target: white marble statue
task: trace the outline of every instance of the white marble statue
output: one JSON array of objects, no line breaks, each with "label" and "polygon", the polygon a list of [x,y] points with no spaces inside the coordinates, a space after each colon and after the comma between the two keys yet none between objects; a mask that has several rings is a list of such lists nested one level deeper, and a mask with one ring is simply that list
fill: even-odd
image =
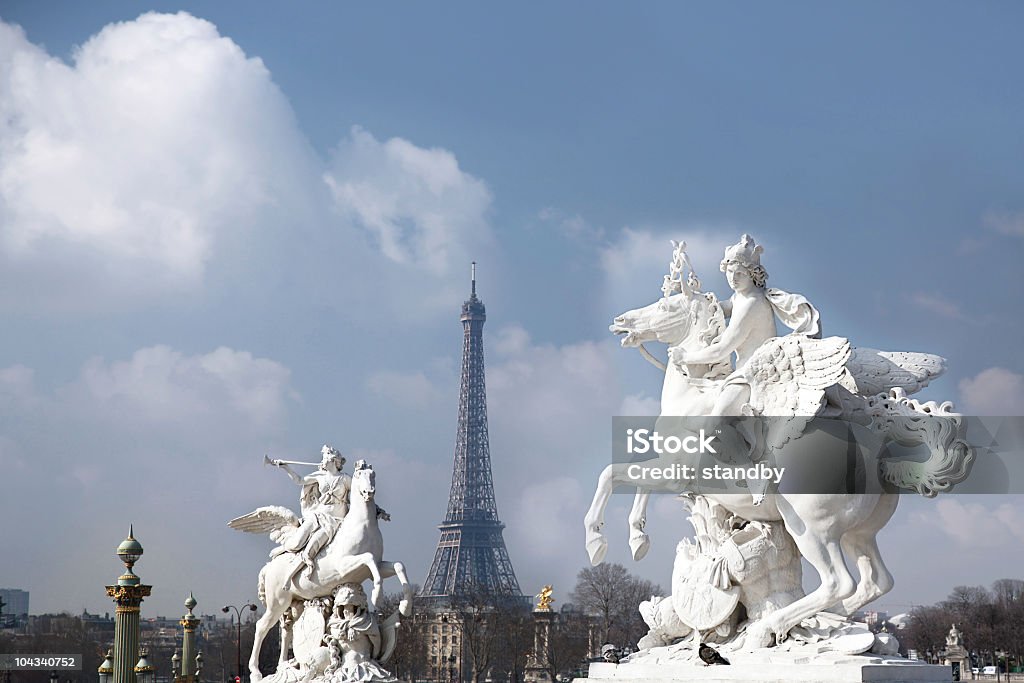
[{"label": "white marble statue", "polygon": [[[645,605],[645,616],[653,627],[648,646],[690,635],[696,642],[709,635],[738,651],[773,646],[800,632],[808,643],[842,632],[848,637],[843,648],[872,647],[871,635],[850,631],[842,619],[889,591],[894,583],[879,553],[875,536],[894,514],[899,499],[892,487],[916,490],[927,497],[948,489],[968,476],[974,453],[963,438],[964,425],[949,403],[921,403],[908,397],[944,371],[944,360],[933,355],[852,348],[847,338],[821,336],[820,314],[804,296],[765,287],[768,274],[759,259],[764,250],[747,235],[726,250],[721,267],[733,292],[727,302],[703,291],[685,253],[685,244],[676,245],[659,301],[616,317],[610,329],[665,372],[659,426],[678,416],[769,416],[776,419],[736,421],[752,462],[768,459],[785,466],[798,444],[803,458],[810,448],[822,459],[848,457],[825,446],[836,441],[812,417],[840,417],[869,431],[880,440],[925,448],[931,456],[923,462],[887,458],[860,464],[871,471],[867,494],[818,494],[771,491],[765,481],[747,481],[748,493],[703,493],[690,501],[700,543],[679,546],[671,598]],[[612,464],[602,472],[585,524],[587,550],[594,565],[603,561],[608,545],[603,533],[605,507],[615,485],[637,485],[626,464]],[[687,493],[685,481],[645,481],[630,514],[630,544],[635,560],[644,557],[651,541],[644,531],[647,497],[654,490]],[[821,579],[819,587],[805,596],[800,585],[800,557],[809,562]],[[643,345],[654,340],[669,345],[669,363],[661,363]],[[653,463],[666,466],[690,456],[661,456]],[[777,337],[776,318],[791,332]]]},{"label": "white marble statue", "polygon": [[[265,533],[282,544],[259,573],[258,596],[267,607],[258,620],[249,667],[253,682],[263,679],[258,665],[261,646],[268,632],[280,621],[282,632],[281,655],[276,673],[269,679],[276,683],[292,683],[299,680],[341,683],[394,680],[381,666],[394,648],[394,631],[401,617],[411,616],[412,591],[402,563],[383,560],[383,541],[378,522],[389,517],[375,504],[375,472],[365,461],[358,461],[351,476],[339,474],[344,461],[335,450],[325,446],[321,471],[304,479],[288,471],[303,487],[303,515],[301,519],[285,507],[265,506],[228,523],[232,528],[255,533]],[[404,591],[397,612],[384,620],[375,611],[382,595],[382,580],[397,575]],[[341,638],[345,634],[356,634],[354,618],[369,625],[361,633],[376,644],[368,647],[361,637]],[[329,630],[336,619],[326,620],[323,615],[333,612],[339,618],[348,619],[345,632]],[[341,653],[344,666],[329,671],[331,647]],[[288,654],[293,647],[292,627],[299,624],[302,637],[294,641],[295,659],[289,661]],[[371,601],[367,601],[361,585],[366,579],[373,582]],[[277,466],[293,463],[267,460]]]}]

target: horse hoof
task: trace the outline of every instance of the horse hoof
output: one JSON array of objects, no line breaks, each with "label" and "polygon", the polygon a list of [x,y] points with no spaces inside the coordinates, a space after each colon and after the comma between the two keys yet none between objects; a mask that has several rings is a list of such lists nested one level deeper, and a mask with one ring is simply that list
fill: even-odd
[{"label": "horse hoof", "polygon": [[768,648],[775,644],[775,636],[773,630],[764,624],[757,624],[747,628],[744,640],[744,647],[748,649],[755,649]]},{"label": "horse hoof", "polygon": [[633,561],[639,561],[645,557],[650,547],[650,537],[645,533],[641,533],[641,534],[631,537],[629,543],[632,553]]},{"label": "horse hoof", "polygon": [[606,555],[608,546],[606,540],[602,534],[594,532],[595,533],[588,533],[586,548],[592,565],[596,566],[602,563]]}]

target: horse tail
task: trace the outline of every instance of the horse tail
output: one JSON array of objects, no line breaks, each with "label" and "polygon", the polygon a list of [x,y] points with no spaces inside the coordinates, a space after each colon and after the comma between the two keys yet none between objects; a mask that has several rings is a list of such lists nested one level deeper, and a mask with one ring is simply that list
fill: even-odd
[{"label": "horse tail", "polygon": [[896,388],[869,399],[869,411],[882,428],[886,437],[903,446],[911,447],[925,445],[931,454],[924,462],[907,459],[895,460],[883,460],[880,464],[882,478],[896,487],[914,489],[923,496],[931,498],[939,493],[949,491],[956,484],[965,480],[970,473],[976,454],[975,449],[963,438],[966,430],[962,416],[952,411],[952,402],[937,404],[933,401],[923,403],[907,397],[904,389]]},{"label": "horse tail", "polygon": [[265,572],[269,566],[268,562],[260,571],[258,575],[258,582],[257,593],[259,601],[266,606]]}]

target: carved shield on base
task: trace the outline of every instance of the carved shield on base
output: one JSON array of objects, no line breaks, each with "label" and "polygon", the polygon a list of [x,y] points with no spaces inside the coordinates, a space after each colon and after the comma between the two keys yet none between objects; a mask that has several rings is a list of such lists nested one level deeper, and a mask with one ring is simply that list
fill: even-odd
[{"label": "carved shield on base", "polygon": [[[677,557],[673,578],[672,605],[682,621],[692,628],[704,631],[717,627],[725,622],[729,618],[739,602],[740,587],[728,585],[728,581],[716,581],[711,578],[715,573],[724,574],[723,559],[714,560],[698,554],[693,547],[683,549]],[[724,583],[726,587],[720,588],[715,585]]]},{"label": "carved shield on base", "polygon": [[304,608],[301,615],[294,623],[292,629],[292,647],[296,660],[301,663],[309,662],[318,649],[323,645],[322,640],[326,630],[326,616],[329,612],[331,602],[331,598],[320,598],[305,602]]}]

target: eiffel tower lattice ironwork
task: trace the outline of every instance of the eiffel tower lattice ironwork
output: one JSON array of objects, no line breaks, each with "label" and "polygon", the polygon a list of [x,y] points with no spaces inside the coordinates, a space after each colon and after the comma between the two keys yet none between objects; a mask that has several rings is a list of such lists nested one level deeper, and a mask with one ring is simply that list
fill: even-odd
[{"label": "eiffel tower lattice ironwork", "polygon": [[464,336],[458,422],[451,489],[446,517],[439,527],[441,535],[430,570],[416,602],[427,607],[451,606],[452,599],[472,595],[519,600],[523,599],[502,535],[504,525],[499,521],[494,494],[489,447],[482,329],[486,319],[485,306],[476,294],[476,278],[474,261],[470,297],[462,306],[461,320],[464,327]]}]

